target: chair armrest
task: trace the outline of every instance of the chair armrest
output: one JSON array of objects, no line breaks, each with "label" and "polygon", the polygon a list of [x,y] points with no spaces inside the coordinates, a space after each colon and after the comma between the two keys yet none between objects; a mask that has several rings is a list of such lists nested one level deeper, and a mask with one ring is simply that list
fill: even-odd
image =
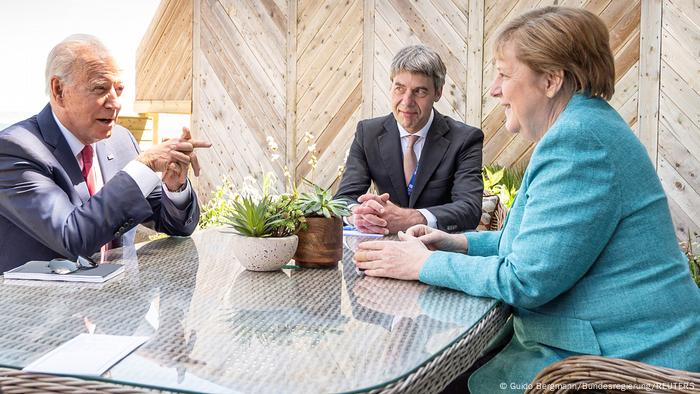
[{"label": "chair armrest", "polygon": [[621,359],[592,356],[575,356],[550,365],[539,372],[525,394],[564,393],[584,392],[591,393],[686,393],[700,393],[700,373],[695,373],[667,368],[654,366],[640,362]]}]

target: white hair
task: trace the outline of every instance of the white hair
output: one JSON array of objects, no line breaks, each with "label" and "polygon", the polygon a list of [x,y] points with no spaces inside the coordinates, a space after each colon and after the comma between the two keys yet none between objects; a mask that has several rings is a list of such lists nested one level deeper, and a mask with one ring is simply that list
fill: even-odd
[{"label": "white hair", "polygon": [[45,73],[46,93],[51,95],[51,80],[54,76],[68,84],[74,83],[75,73],[79,68],[75,66],[79,66],[84,61],[83,57],[87,52],[101,60],[113,58],[104,44],[99,39],[94,36],[86,34],[75,34],[67,37],[53,48],[48,55],[47,60]]}]

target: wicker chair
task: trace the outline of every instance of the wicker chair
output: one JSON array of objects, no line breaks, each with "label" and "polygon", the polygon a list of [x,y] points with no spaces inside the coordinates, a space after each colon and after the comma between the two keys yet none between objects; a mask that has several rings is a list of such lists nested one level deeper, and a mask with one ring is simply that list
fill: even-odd
[{"label": "wicker chair", "polygon": [[[700,393],[700,373],[694,373],[649,365],[641,362],[595,356],[575,356],[553,364],[543,369],[536,377],[525,394],[578,393],[645,393],[668,393],[681,394]],[[694,348],[687,351],[696,351]]]},{"label": "wicker chair", "polygon": [[4,394],[53,393],[98,393],[121,394],[141,394],[151,392],[145,390],[103,382],[84,380],[76,378],[50,375],[27,373],[20,370],[4,368],[0,368],[0,393]]},{"label": "wicker chair", "polygon": [[477,228],[478,231],[489,231],[500,230],[504,224],[507,213],[507,208],[502,203],[497,195],[492,195],[484,194],[482,201],[482,216],[479,224]]}]

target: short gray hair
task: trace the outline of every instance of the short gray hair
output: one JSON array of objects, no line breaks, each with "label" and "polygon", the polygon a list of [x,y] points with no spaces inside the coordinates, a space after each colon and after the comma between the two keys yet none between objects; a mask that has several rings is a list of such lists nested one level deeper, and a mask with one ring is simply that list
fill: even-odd
[{"label": "short gray hair", "polygon": [[112,58],[111,54],[104,44],[99,39],[94,36],[86,34],[75,34],[67,37],[53,48],[48,55],[45,72],[46,93],[51,95],[51,79],[55,76],[68,84],[74,83],[75,72],[84,60],[82,56],[87,52],[99,59],[104,60]]},{"label": "short gray hair", "polygon": [[402,48],[394,57],[391,64],[390,77],[392,82],[396,74],[406,71],[414,73],[421,73],[433,79],[435,90],[441,90],[445,82],[446,68],[438,53],[426,46],[422,45],[412,45]]}]

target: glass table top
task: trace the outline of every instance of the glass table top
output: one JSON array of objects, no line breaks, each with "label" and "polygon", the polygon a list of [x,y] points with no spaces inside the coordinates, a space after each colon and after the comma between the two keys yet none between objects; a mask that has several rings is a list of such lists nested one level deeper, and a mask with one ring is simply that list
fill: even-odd
[{"label": "glass table top", "polygon": [[353,248],[359,240],[347,237],[343,261],[334,269],[289,269],[273,272],[251,272],[241,267],[231,246],[231,235],[217,229],[207,229],[186,238],[171,237],[150,242],[137,249],[126,248],[109,251],[109,261],[125,265],[125,273],[103,284],[68,283],[4,280],[0,287],[0,365],[21,368],[80,333],[150,336],[147,342],[108,371],[102,378],[114,382],[188,392],[264,392],[291,393],[364,391],[388,384],[411,373],[467,334],[472,327],[496,305],[496,301],[412,282],[366,277],[356,271],[352,260]]}]

